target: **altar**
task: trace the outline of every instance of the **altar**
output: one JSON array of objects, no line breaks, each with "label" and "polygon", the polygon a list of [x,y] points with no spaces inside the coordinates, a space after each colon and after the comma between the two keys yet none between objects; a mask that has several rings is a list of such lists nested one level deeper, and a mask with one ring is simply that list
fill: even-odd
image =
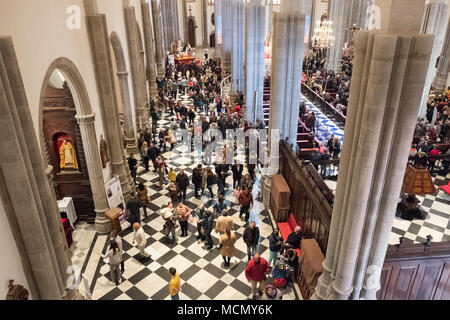
[{"label": "altar", "polygon": [[182,65],[183,64],[189,64],[195,60],[195,56],[182,54],[182,55],[177,56],[174,58],[176,67],[178,67]]}]

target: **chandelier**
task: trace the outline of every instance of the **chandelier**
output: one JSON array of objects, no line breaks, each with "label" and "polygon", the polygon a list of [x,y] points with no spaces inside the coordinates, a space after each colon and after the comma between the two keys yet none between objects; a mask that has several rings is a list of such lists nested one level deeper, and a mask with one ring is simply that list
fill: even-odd
[{"label": "chandelier", "polygon": [[316,29],[315,27],[313,38],[312,36],[313,47],[318,48],[326,48],[334,46],[334,43],[335,39],[333,35],[333,25],[331,21],[325,20],[318,20],[316,23]]}]

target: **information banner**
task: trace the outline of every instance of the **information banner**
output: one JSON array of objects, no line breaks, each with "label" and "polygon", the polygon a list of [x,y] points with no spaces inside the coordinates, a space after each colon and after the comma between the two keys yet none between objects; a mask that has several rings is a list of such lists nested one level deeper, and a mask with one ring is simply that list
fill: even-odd
[{"label": "information banner", "polygon": [[[110,208],[119,208],[123,210],[125,209],[125,200],[124,200],[121,186],[120,179],[116,176],[107,183],[105,184],[105,188],[107,196],[107,200]],[[124,214],[122,214],[120,218],[119,218],[121,222],[125,219]]]}]

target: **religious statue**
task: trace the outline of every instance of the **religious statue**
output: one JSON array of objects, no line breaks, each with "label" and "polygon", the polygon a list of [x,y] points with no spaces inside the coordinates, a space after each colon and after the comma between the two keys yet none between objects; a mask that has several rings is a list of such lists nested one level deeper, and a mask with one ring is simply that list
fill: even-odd
[{"label": "religious statue", "polygon": [[320,19],[321,23],[320,24],[321,26],[324,22],[328,21],[328,13],[326,8]]},{"label": "religious statue", "polygon": [[65,139],[64,140],[59,149],[60,159],[60,169],[78,169],[78,165],[74,146],[72,145],[73,144]]},{"label": "religious statue", "polygon": [[107,165],[108,161],[109,163],[110,161],[108,153],[108,148],[107,143],[104,139],[102,134],[101,136],[100,145],[100,152],[102,164],[103,169],[105,169]]}]

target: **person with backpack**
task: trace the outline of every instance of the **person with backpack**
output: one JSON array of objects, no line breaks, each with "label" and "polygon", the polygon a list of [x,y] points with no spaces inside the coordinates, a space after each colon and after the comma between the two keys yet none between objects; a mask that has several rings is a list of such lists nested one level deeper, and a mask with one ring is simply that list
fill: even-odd
[{"label": "person with backpack", "polygon": [[275,229],[269,237],[269,250],[270,254],[268,262],[269,266],[271,265],[272,261],[273,261],[275,266],[275,264],[278,256],[278,252],[280,252],[282,248],[283,242],[280,237],[279,235],[279,231]]}]

